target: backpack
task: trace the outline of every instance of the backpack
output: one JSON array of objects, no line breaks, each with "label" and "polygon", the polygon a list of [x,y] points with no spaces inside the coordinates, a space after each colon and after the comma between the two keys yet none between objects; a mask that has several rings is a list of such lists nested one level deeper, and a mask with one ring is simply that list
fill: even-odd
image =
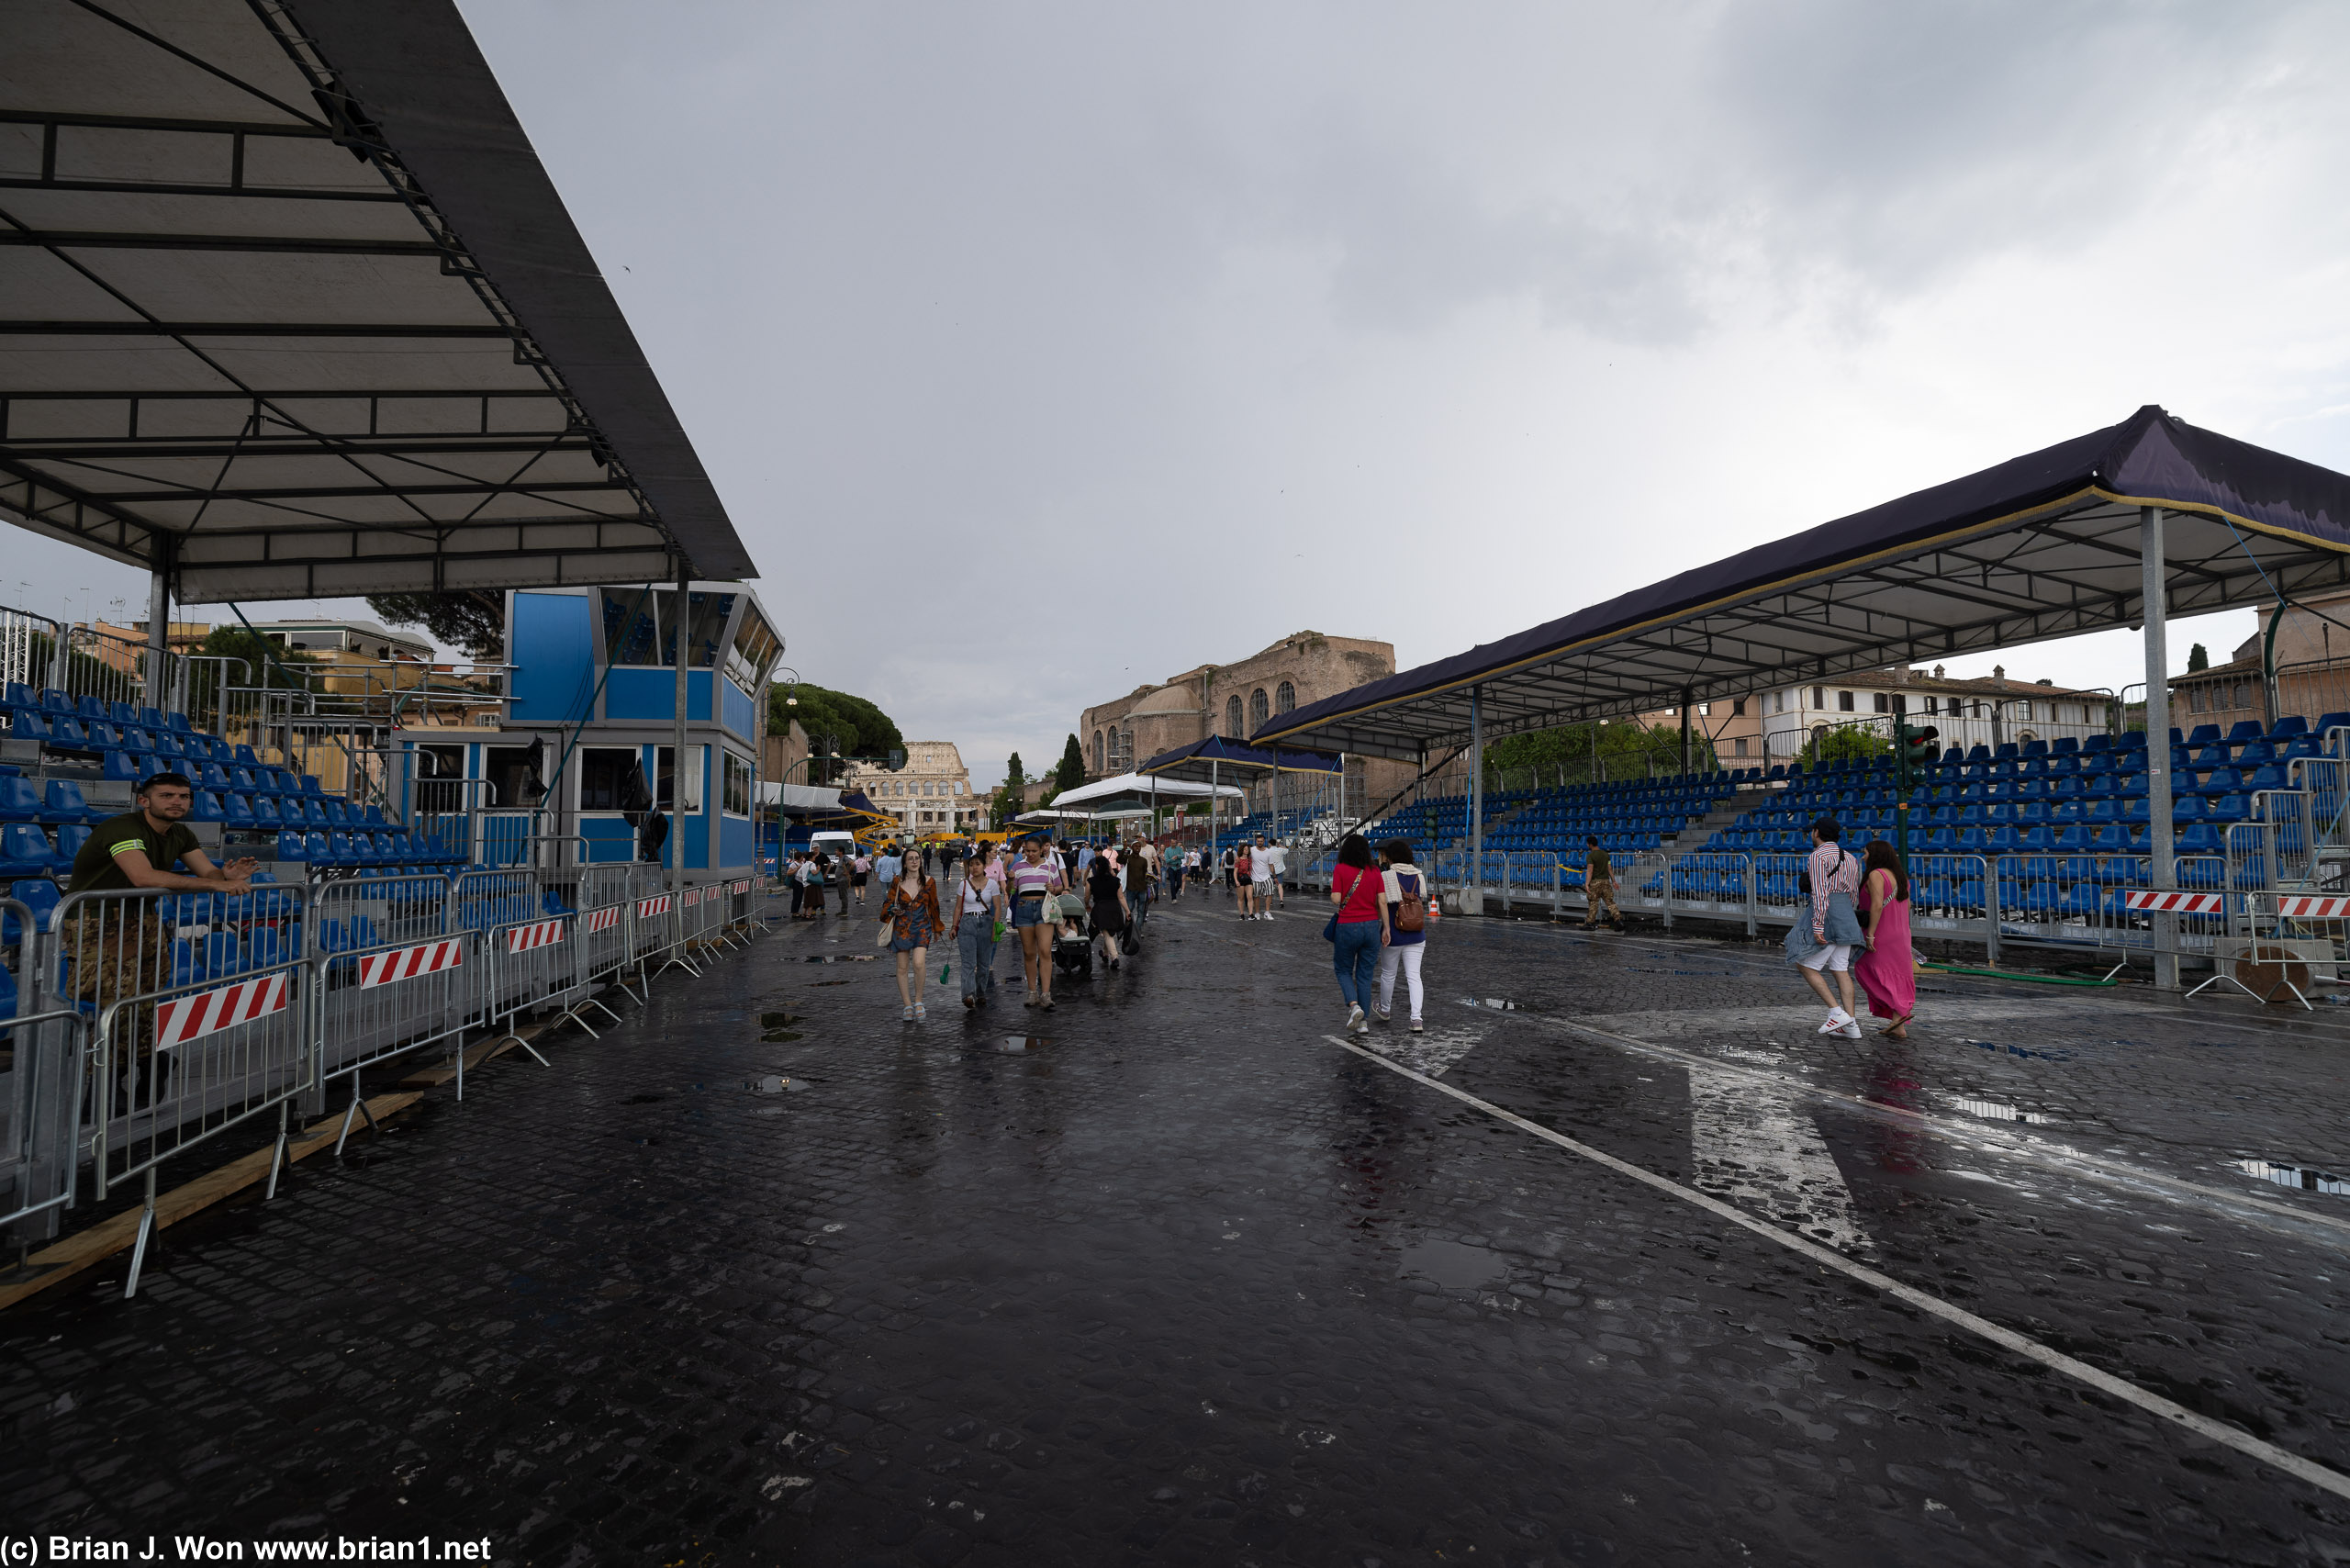
[{"label": "backpack", "polygon": [[[1426,922],[1426,903],[1422,890],[1403,888],[1403,878],[1399,876],[1398,884],[1402,896],[1393,914],[1392,923],[1395,930],[1406,933],[1418,933],[1424,930]],[[1413,880],[1424,889],[1425,883],[1415,874]]]}]

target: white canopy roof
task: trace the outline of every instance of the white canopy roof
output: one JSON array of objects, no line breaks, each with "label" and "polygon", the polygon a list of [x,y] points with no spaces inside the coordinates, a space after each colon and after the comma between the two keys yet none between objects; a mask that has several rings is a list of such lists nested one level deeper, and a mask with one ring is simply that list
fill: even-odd
[{"label": "white canopy roof", "polygon": [[[1147,801],[1154,794],[1162,804],[1176,804],[1189,799],[1206,799],[1211,792],[1210,785],[1158,778],[1133,772],[1089,783],[1057,796],[1052,802],[1053,808],[1065,811],[1076,806],[1116,801],[1130,795]],[[1218,786],[1214,791],[1225,799],[1241,799],[1246,792],[1235,786]]]},{"label": "white canopy roof", "polygon": [[13,0],[0,16],[0,517],[119,561],[170,573],[182,600],[261,599],[702,577],[738,579],[756,573],[678,420],[454,4],[189,0],[124,10],[71,0]]}]

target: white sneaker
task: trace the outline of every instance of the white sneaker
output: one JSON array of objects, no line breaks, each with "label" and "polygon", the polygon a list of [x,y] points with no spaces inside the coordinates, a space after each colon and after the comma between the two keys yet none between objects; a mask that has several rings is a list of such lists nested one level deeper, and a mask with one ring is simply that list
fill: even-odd
[{"label": "white sneaker", "polygon": [[1835,1032],[1842,1037],[1857,1040],[1863,1037],[1863,1031],[1856,1020],[1850,1020]]},{"label": "white sneaker", "polygon": [[1389,1009],[1382,1007],[1374,1007],[1373,1015],[1379,1022],[1385,1023],[1391,1021],[1391,1014]]},{"label": "white sneaker", "polygon": [[1350,1004],[1350,1009],[1343,1031],[1348,1033],[1360,1032],[1367,1028],[1364,1013],[1360,1004]]},{"label": "white sneaker", "polygon": [[1840,1006],[1831,1009],[1826,1020],[1817,1031],[1821,1034],[1840,1034],[1845,1026],[1853,1023],[1852,1016]]}]

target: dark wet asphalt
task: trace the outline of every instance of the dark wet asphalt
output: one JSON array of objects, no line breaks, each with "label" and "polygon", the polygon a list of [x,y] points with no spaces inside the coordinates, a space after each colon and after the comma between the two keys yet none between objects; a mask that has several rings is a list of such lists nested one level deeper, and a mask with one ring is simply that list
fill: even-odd
[{"label": "dark wet asphalt", "polygon": [[[926,1025],[901,1025],[886,963],[806,964],[865,952],[864,932],[795,927],[656,995],[641,1023],[556,1051],[554,1071],[501,1062],[460,1108],[439,1098],[345,1167],[303,1166],[285,1194],[169,1230],[139,1301],[118,1302],[119,1267],[0,1319],[0,1499],[13,1526],[89,1536],[487,1535],[502,1562],[894,1563],[2306,1563],[2350,1561],[2350,1506],[1327,1043],[1341,1018],[1315,914],[1250,924],[1189,900],[1158,916],[1147,952],[1117,976],[1066,984],[1050,1016],[1005,1000],[975,1023],[937,986]],[[1954,980],[1933,986],[1908,1046],[1821,1039],[1806,994],[1766,947],[1453,920],[1432,933],[1427,1035],[1373,1041],[1470,1093],[1826,1241],[1886,1274],[2300,1454],[2350,1470],[2343,1305],[2350,1196],[2286,1188],[2234,1167],[2247,1159],[2350,1175],[2338,1015],[2282,1022],[2239,1005]],[[798,1014],[797,1040],[762,1041],[762,1013]]]}]

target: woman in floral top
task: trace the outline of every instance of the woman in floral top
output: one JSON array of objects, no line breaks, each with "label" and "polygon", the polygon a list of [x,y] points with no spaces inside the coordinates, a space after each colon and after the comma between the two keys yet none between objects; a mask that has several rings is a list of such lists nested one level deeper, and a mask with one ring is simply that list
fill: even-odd
[{"label": "woman in floral top", "polygon": [[935,884],[916,855],[905,856],[900,876],[891,881],[879,911],[879,921],[889,927],[889,947],[895,956],[897,985],[901,998],[901,1021],[927,1017],[922,999],[926,980],[927,948],[939,933],[943,924]]}]

